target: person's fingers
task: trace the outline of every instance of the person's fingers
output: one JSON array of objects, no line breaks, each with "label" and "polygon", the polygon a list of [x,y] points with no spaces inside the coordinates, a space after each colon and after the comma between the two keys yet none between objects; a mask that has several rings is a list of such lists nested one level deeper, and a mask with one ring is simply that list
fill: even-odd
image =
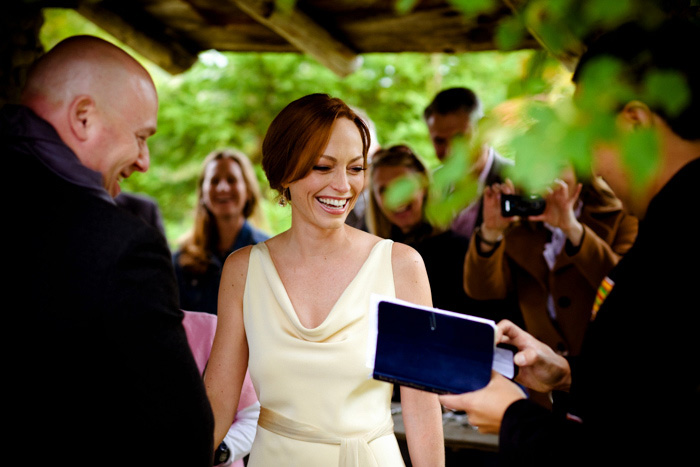
[{"label": "person's fingers", "polygon": [[466,411],[471,410],[473,400],[474,396],[474,393],[466,393],[462,394],[440,395],[439,398],[440,403],[445,407],[451,410],[457,410]]},{"label": "person's fingers", "polygon": [[536,350],[530,347],[528,347],[515,354],[513,359],[514,363],[520,367],[523,367],[533,365],[537,361],[538,355]]},{"label": "person's fingers", "polygon": [[552,191],[557,190],[567,190],[568,186],[566,182],[563,180],[559,178],[555,179],[551,187],[547,188]]},{"label": "person's fingers", "polygon": [[510,320],[505,319],[500,321],[497,325],[501,335],[501,341],[505,342],[507,338],[508,343],[509,342],[517,338],[520,334],[522,330]]},{"label": "person's fingers", "polygon": [[497,344],[501,342],[502,342],[503,334],[502,330],[497,326],[495,327],[494,338],[494,343]]}]

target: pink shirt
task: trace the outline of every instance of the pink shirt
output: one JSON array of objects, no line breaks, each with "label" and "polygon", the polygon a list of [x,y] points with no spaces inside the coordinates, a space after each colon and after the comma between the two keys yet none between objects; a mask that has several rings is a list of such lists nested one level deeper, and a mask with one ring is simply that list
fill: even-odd
[{"label": "pink shirt", "polygon": [[[201,375],[203,373],[209,358],[215,334],[217,321],[217,316],[209,313],[203,312],[183,311],[185,315],[183,321],[183,325],[187,334],[188,342]],[[251,381],[248,372],[246,373],[238,406],[239,412],[257,402],[257,398]],[[243,460],[240,459],[231,465],[235,467],[243,467]]]}]

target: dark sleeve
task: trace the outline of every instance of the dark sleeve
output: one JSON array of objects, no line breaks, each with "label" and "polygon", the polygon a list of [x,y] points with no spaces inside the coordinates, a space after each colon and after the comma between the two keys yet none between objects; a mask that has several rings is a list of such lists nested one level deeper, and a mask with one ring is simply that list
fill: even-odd
[{"label": "dark sleeve", "polygon": [[152,205],[152,223],[160,232],[164,237],[166,234],[165,229],[161,212],[157,204],[154,202]]},{"label": "dark sleeve", "polygon": [[182,267],[180,264],[180,251],[178,251],[173,254],[172,259],[172,266],[173,266],[176,283],[177,292],[177,296],[176,300],[180,309],[187,309],[184,303],[185,297],[186,296],[184,284],[185,284],[184,272]]},{"label": "dark sleeve", "polygon": [[576,465],[576,456],[582,448],[581,424],[549,410],[529,400],[521,400],[515,402],[506,410],[499,435],[499,465],[510,466],[537,465],[543,467],[549,466]]},{"label": "dark sleeve", "polygon": [[143,228],[124,249],[117,262],[111,283],[105,285],[114,289],[105,295],[117,298],[103,305],[111,310],[104,334],[112,339],[111,343],[121,354],[118,370],[129,378],[129,384],[122,384],[123,398],[115,405],[128,404],[133,412],[141,415],[138,422],[127,428],[148,440],[156,456],[160,446],[169,446],[170,454],[160,453],[165,458],[172,456],[172,462],[183,462],[187,465],[206,465],[212,453],[213,420],[208,400],[182,325],[183,315],[178,306],[178,296],[170,254],[164,241],[152,230]]}]

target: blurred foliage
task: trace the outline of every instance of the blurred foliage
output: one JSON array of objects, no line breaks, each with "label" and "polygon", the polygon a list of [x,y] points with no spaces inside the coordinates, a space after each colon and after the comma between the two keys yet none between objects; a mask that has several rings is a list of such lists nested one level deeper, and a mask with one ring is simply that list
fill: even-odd
[{"label": "blurred foliage", "polygon": [[[194,66],[182,75],[170,76],[131,51],[152,73],[160,97],[159,132],[149,140],[152,164],[148,173],[134,175],[123,184],[126,190],[146,193],[156,198],[161,206],[171,246],[191,226],[196,182],[202,159],[211,151],[227,145],[244,151],[254,162],[265,198],[263,209],[268,225],[262,227],[275,234],[289,227],[289,208],[277,206],[260,167],[260,146],[268,124],[287,103],[309,93],[324,92],[341,98],[351,105],[364,109],[376,126],[380,145],[407,144],[433,169],[430,212],[435,221],[443,223],[476,196],[476,181],[466,175],[475,152],[486,143],[517,162],[510,176],[521,187],[535,192],[554,179],[565,164],[573,164],[584,173],[590,169],[590,158],[595,141],[616,139],[614,113],[620,100],[633,95],[616,76],[619,65],[610,60],[599,60],[585,72],[581,93],[574,102],[571,75],[552,55],[571,49],[578,41],[635,16],[653,22],[661,18],[660,0],[529,0],[518,13],[500,24],[496,35],[500,51],[457,54],[364,54],[362,68],[342,80],[309,57],[297,54],[203,52]],[[471,87],[481,98],[486,116],[479,124],[479,133],[470,141],[458,141],[448,160],[439,168],[421,112],[438,91],[452,86]],[[98,35],[125,47],[71,10],[48,9],[41,39],[47,49],[66,36],[84,33]],[[678,76],[656,73],[648,76],[644,97],[677,109],[683,106],[688,94]],[[654,171],[657,145],[652,135],[640,133],[621,142],[624,154],[640,176],[639,183]],[[466,15],[475,16],[502,3],[494,0],[450,0]],[[545,41],[549,51],[511,51],[529,31]],[[396,0],[397,12],[409,12],[417,0]],[[396,202],[407,195],[415,184],[397,184]],[[280,9],[291,8],[295,0],[276,0]]]}]

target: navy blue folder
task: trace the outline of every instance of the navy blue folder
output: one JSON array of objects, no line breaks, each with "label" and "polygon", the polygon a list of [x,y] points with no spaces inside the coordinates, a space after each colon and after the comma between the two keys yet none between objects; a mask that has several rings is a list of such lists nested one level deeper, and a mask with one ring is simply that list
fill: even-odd
[{"label": "navy blue folder", "polygon": [[[468,392],[483,388],[491,380],[491,372],[494,367],[494,357],[497,352],[495,344],[495,322],[484,319],[426,307],[421,307],[395,299],[374,297],[374,301],[368,362],[374,379],[411,387],[440,394]],[[511,370],[507,369],[501,373],[506,374]]]}]

